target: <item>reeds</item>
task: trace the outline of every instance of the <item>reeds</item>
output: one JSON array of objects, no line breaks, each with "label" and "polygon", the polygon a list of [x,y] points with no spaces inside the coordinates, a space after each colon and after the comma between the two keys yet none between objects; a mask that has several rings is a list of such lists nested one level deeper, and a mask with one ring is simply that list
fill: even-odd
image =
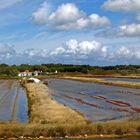
[{"label": "reeds", "polygon": [[135,136],[139,136],[140,134],[139,129],[140,125],[140,121],[132,121],[125,120],[121,121],[113,121],[101,123],[92,124],[80,125],[75,124],[71,125],[63,124],[60,125],[56,124],[32,124],[34,123],[26,124],[0,124],[0,138],[8,138],[13,137],[17,138],[24,137],[28,138],[29,137],[35,138],[37,137],[39,138],[41,136],[49,138],[50,137],[101,137],[118,137]]}]

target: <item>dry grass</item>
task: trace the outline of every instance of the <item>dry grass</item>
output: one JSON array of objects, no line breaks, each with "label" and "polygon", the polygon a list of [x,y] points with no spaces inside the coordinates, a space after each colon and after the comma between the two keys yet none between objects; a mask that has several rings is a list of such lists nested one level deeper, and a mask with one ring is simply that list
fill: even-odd
[{"label": "dry grass", "polygon": [[136,88],[140,89],[140,83],[129,82],[119,81],[115,81],[107,80],[96,78],[92,78],[78,77],[60,77],[63,79],[78,80],[79,81],[86,82],[90,82],[102,84],[110,85],[115,86],[119,86],[132,88]]},{"label": "dry grass", "polygon": [[29,84],[26,84],[27,93],[29,101],[30,117],[30,122],[33,123],[51,124],[53,125],[54,124],[60,125],[63,124],[71,125],[75,124],[80,125],[85,125],[87,122],[84,117],[75,111],[65,106],[58,103],[49,97],[49,95],[47,87],[43,84],[27,83]]},{"label": "dry grass", "polygon": [[[26,137],[26,139],[29,137],[35,138],[39,138],[41,136],[48,138],[51,137],[89,137],[93,138],[100,137],[101,133],[103,136],[104,137],[116,137],[120,136],[124,137],[133,136],[139,136],[140,134],[137,130],[140,126],[140,120],[134,121],[122,120],[124,121],[113,121],[101,123],[92,124],[84,125],[79,125],[75,124],[71,125],[61,124],[62,125],[52,124],[36,124],[32,123],[28,124],[0,124],[0,137],[7,137],[5,138],[13,137],[17,138],[22,137]],[[121,135],[116,135],[116,131],[121,129],[122,133]]]}]

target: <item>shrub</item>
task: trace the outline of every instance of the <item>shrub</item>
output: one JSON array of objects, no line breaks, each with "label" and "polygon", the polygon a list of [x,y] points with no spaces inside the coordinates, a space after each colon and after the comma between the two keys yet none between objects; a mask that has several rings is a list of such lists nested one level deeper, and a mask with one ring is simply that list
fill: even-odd
[{"label": "shrub", "polygon": [[109,135],[113,133],[114,132],[110,129],[108,129],[106,133]]},{"label": "shrub", "polygon": [[103,134],[104,133],[104,129],[103,126],[99,125],[97,125],[96,132],[98,134]]},{"label": "shrub", "polygon": [[46,134],[49,138],[51,135],[51,137],[55,137],[56,135],[56,131],[54,127],[50,127],[50,129],[49,127],[46,133]]},{"label": "shrub", "polygon": [[32,136],[37,137],[41,135],[41,131],[42,131],[40,128],[36,127],[34,128],[33,128],[32,132]]},{"label": "shrub", "polygon": [[79,128],[76,126],[74,127],[69,127],[69,135],[74,136],[79,135],[80,131],[81,132]]},{"label": "shrub", "polygon": [[119,135],[123,135],[123,132],[121,128],[117,128],[119,129],[116,129],[115,134]]},{"label": "shrub", "polygon": [[137,127],[137,132],[140,133],[140,126]]},{"label": "shrub", "polygon": [[64,137],[66,135],[66,131],[64,127],[58,126],[55,131],[56,131],[56,136],[58,136],[61,137],[59,136]]}]

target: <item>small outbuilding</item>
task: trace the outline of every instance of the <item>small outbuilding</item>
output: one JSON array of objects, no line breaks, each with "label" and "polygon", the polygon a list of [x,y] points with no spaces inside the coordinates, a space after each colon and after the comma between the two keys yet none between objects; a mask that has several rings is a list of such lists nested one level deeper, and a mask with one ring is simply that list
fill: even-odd
[{"label": "small outbuilding", "polygon": [[27,81],[29,82],[40,83],[40,80],[36,78],[29,78]]},{"label": "small outbuilding", "polygon": [[42,71],[34,71],[33,74],[34,76],[38,76],[42,74]]}]

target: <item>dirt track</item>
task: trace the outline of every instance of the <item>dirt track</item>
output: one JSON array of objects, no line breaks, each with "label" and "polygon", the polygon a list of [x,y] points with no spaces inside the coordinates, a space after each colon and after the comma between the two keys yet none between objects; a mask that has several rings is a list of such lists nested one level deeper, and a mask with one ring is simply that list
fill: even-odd
[{"label": "dirt track", "polygon": [[84,117],[75,111],[65,106],[58,103],[49,97],[49,95],[48,90],[46,86],[42,84],[28,83],[30,84],[26,84],[27,94],[28,95],[30,114],[29,113],[30,118],[30,122],[33,123],[37,123],[54,124],[58,125],[61,124],[71,125],[75,124],[78,125],[86,124],[86,121]]}]

